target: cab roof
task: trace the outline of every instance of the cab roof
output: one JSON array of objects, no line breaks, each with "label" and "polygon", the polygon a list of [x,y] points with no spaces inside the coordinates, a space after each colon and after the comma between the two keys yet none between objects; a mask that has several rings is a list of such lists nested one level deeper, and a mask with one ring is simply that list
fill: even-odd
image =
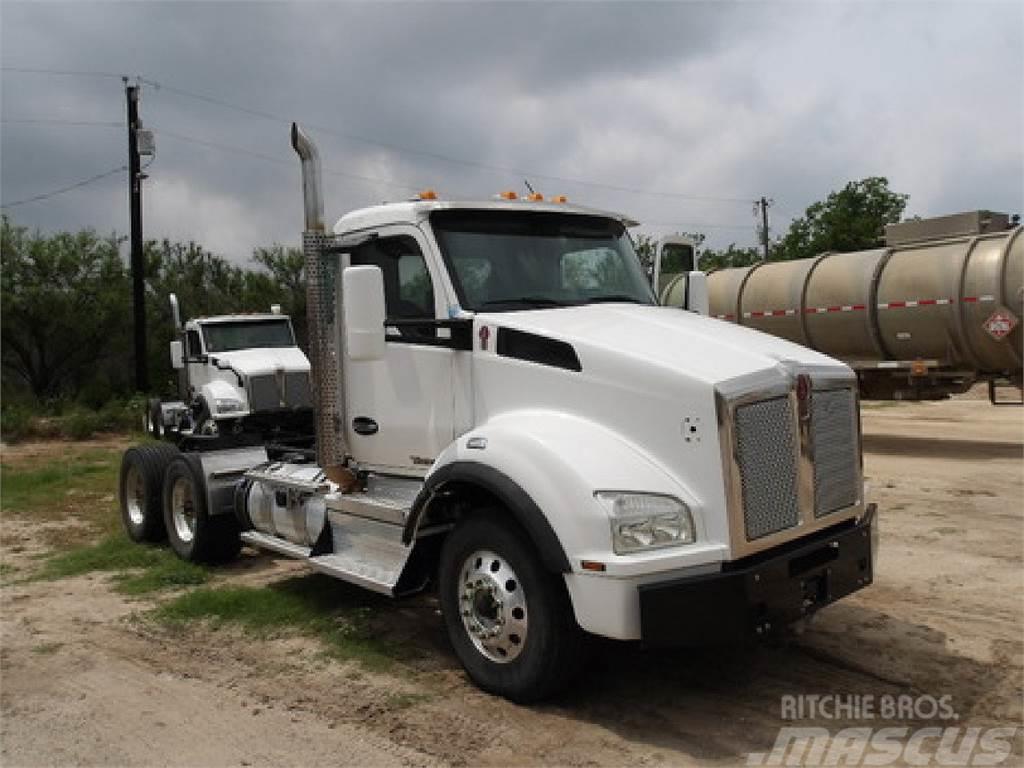
[{"label": "cab roof", "polygon": [[228,322],[253,321],[290,320],[289,316],[285,314],[265,313],[240,313],[236,314],[189,318],[189,322],[195,322],[205,324],[228,323]]},{"label": "cab roof", "polygon": [[638,225],[638,221],[619,213],[566,203],[500,199],[456,201],[415,199],[410,201],[389,203],[354,210],[341,217],[334,226],[333,233],[340,234],[393,224],[418,224],[436,210],[451,210],[455,209],[522,212],[523,211],[595,216],[614,219],[628,228]]}]

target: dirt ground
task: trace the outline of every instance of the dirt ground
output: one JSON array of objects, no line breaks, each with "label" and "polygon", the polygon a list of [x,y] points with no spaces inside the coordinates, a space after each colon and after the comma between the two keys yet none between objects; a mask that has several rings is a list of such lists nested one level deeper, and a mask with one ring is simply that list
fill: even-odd
[{"label": "dirt ground", "polygon": [[[881,543],[875,585],[824,610],[806,630],[777,642],[730,650],[644,652],[628,644],[600,643],[585,678],[559,701],[527,708],[482,694],[467,681],[447,644],[433,597],[377,603],[385,629],[413,647],[412,659],[382,671],[326,658],[318,641],[307,637],[255,640],[236,629],[201,626],[174,631],[143,618],[151,602],[117,595],[103,573],[34,584],[7,580],[0,593],[0,740],[2,765],[158,765],[205,766],[309,765],[743,765],[749,753],[769,752],[782,725],[781,696],[801,694],[868,696],[948,697],[958,719],[951,723],[920,712],[866,725],[1021,726],[1024,689],[1024,526],[1023,408],[994,408],[983,400],[965,398],[939,403],[865,404],[865,464],[870,499],[880,506]],[[217,582],[262,583],[302,573],[301,565],[248,551],[238,562],[217,573]],[[4,531],[29,541],[3,553],[4,563],[26,564],[39,552],[17,520],[4,519]],[[831,720],[806,716],[797,724],[835,729],[861,721]],[[323,587],[341,600],[351,599],[354,588],[324,579]],[[1024,764],[1019,730],[1006,765]],[[6,457],[57,449],[31,446],[5,450]]]}]

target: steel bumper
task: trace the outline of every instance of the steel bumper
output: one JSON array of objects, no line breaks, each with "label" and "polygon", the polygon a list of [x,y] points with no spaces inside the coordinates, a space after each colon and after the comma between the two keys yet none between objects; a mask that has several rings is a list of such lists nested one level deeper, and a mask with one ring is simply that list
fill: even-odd
[{"label": "steel bumper", "polygon": [[875,522],[875,505],[871,504],[862,518],[853,525],[837,526],[771,552],[726,564],[719,573],[639,586],[642,643],[648,647],[693,646],[735,641],[752,634],[764,634],[778,629],[872,583],[871,527]]}]

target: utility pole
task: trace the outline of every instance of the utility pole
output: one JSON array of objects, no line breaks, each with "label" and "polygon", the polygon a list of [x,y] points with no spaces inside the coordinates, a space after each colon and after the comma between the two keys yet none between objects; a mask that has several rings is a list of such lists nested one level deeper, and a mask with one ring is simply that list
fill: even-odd
[{"label": "utility pole", "polygon": [[757,201],[755,201],[754,206],[755,215],[760,211],[761,223],[761,234],[764,254],[762,260],[767,261],[769,257],[769,236],[767,212],[768,207],[772,205],[774,201],[763,196]]},{"label": "utility pole", "polygon": [[138,116],[139,85],[128,85],[128,79],[124,78],[126,89],[128,136],[129,172],[130,261],[133,296],[135,376],[136,390],[142,394],[149,391],[146,345],[145,289],[142,222],[142,174],[138,141],[138,131],[142,127]]}]

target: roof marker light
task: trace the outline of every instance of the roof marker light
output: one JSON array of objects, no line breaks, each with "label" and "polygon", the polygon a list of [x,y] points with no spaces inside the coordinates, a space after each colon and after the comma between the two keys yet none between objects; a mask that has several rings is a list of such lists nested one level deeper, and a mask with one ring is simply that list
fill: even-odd
[{"label": "roof marker light", "polygon": [[499,198],[507,200],[517,200],[518,196],[516,192],[511,190],[506,190],[499,193]]},{"label": "roof marker light", "polygon": [[438,198],[436,191],[428,188],[420,192],[418,196],[420,200],[437,200]]},{"label": "roof marker light", "polygon": [[544,202],[544,197],[542,194],[534,192],[535,193],[531,193],[527,196],[527,200],[534,202]]},{"label": "roof marker light", "polygon": [[550,197],[550,202],[557,203],[566,203],[568,200],[566,195],[558,195]]}]

